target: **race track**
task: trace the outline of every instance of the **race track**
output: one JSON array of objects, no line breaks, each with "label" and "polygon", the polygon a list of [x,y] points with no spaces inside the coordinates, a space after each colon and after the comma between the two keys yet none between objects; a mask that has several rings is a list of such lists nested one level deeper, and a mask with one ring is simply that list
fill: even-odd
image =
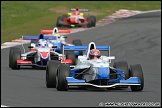
[{"label": "race track", "polygon": [[126,60],[130,64],[141,64],[143,69],[145,82],[144,86],[144,90],[141,92],[131,92],[130,88],[126,89],[111,89],[106,91],[100,90],[81,90],[74,88],[68,90],[70,91],[58,91],[54,88],[46,88],[45,83],[45,70],[22,69],[18,70],[11,70],[8,66],[8,58],[9,48],[1,49],[1,105],[16,107],[26,107],[30,106],[37,107],[46,107],[69,106],[67,107],[75,106],[82,107],[86,106],[91,107],[98,107],[101,102],[105,103],[106,102],[161,102],[161,12],[154,12],[143,14],[136,15],[128,18],[122,19],[110,24],[103,26],[72,34],[71,40],[76,39],[81,39],[83,44],[87,46],[90,41],[94,41],[98,45],[111,45],[111,55],[116,57],[115,61]]}]

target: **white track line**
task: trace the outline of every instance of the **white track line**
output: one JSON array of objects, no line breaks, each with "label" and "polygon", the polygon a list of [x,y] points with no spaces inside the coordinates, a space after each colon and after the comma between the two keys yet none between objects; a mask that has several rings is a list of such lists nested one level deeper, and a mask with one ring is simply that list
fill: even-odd
[{"label": "white track line", "polygon": [[1,105],[1,107],[8,107],[10,106]]}]

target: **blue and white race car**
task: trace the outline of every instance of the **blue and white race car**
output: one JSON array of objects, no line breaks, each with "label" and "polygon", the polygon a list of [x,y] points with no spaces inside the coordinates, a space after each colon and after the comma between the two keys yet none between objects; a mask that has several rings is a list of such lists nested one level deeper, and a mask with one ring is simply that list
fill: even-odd
[{"label": "blue and white race car", "polygon": [[62,54],[59,53],[54,50],[58,47],[56,46],[55,46],[47,40],[49,39],[53,39],[56,37],[52,36],[47,36],[43,38],[40,36],[44,36],[43,35],[39,35],[39,37],[37,36],[23,36],[22,39],[38,39],[38,41],[37,42],[33,44],[33,43],[29,46],[27,47],[30,49],[27,53],[22,43],[23,50],[24,48],[24,53],[21,53],[21,52],[20,48],[16,47],[14,47],[10,48],[9,57],[9,67],[13,69],[20,69],[21,66],[32,66],[33,68],[38,67],[46,67],[47,63],[49,60],[53,60],[58,61],[62,63],[72,64],[75,65],[76,56],[75,56],[74,52],[66,52],[66,55]]},{"label": "blue and white race car", "polygon": [[[110,46],[96,46],[94,42],[90,42],[88,46],[64,46],[64,51],[76,51],[74,50],[86,51],[83,56],[78,56],[78,60],[77,65],[74,66],[74,68],[70,68],[70,66],[66,64],[61,64],[57,62],[50,60],[47,65],[46,72],[46,84],[47,88],[52,87],[53,87],[60,91],[65,91],[69,89],[71,85],[72,86],[84,87],[84,88],[88,87],[107,88],[126,87],[130,86],[132,91],[143,91],[144,81],[142,68],[140,64],[130,65],[130,69],[128,66],[127,62],[125,61],[114,62],[114,63],[113,67],[110,66],[111,60],[116,58],[114,56],[110,56]],[[104,56],[100,54],[100,51],[108,51],[108,56]]]},{"label": "blue and white race car", "polygon": [[[59,34],[64,33],[66,34],[71,32],[69,31],[71,30],[58,30],[57,26],[56,28],[55,26],[53,30],[43,30],[39,31],[42,33],[38,36],[30,36],[31,42],[31,46],[33,46],[34,48],[36,41],[37,43],[38,39],[42,39],[43,38],[50,42],[53,46],[57,46],[57,48],[55,48],[55,51],[59,53],[62,53],[63,49],[63,46],[75,46],[73,45],[77,46],[81,46],[82,44],[81,40],[80,39],[76,39],[72,41],[72,44],[71,44],[67,42],[66,41],[67,36],[61,35]],[[81,51],[75,51],[75,56],[81,55],[84,53]],[[49,35],[44,35],[47,34]]]}]

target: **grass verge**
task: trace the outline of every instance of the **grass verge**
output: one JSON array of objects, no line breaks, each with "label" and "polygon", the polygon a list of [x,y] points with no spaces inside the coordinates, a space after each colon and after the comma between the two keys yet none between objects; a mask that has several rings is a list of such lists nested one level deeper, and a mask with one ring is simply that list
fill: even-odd
[{"label": "grass verge", "polygon": [[161,1],[76,1],[27,1],[1,1],[1,44],[7,41],[10,41],[14,39],[21,38],[22,35],[38,35],[40,30],[43,29],[53,29],[54,26],[55,28],[57,17],[60,15],[66,14],[70,8],[76,8],[74,7],[84,8],[88,8],[90,11],[89,15],[95,15],[97,19],[97,21],[105,17],[106,16],[110,15],[116,11],[120,9],[137,10],[144,11],[161,9]]}]

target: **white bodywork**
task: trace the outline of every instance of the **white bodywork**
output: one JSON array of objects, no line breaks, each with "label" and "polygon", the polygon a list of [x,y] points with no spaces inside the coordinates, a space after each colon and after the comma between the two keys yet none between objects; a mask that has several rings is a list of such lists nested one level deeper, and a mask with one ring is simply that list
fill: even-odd
[{"label": "white bodywork", "polygon": [[78,64],[74,67],[77,68],[82,68],[80,69],[90,67],[92,64],[94,68],[95,67],[109,67],[110,61],[111,59],[115,59],[115,58],[113,55],[112,57],[102,56],[98,59],[87,60],[89,59],[84,55],[82,56],[78,56]]},{"label": "white bodywork", "polygon": [[[36,53],[35,57],[34,58],[35,63],[39,61],[40,61],[41,52],[47,52],[49,57],[51,52],[52,53],[59,56],[59,60],[60,60],[64,57],[65,59],[65,55],[58,53],[54,51],[53,50],[51,47],[44,48],[34,47],[36,48],[32,48],[37,52],[29,52],[22,54],[21,55],[21,59],[25,60],[26,58],[27,60],[27,55]],[[48,59],[49,60],[51,60],[50,56]]]},{"label": "white bodywork", "polygon": [[96,46],[94,42],[90,42],[88,46],[88,50],[86,55],[80,56],[78,56],[78,64],[74,67],[77,68],[82,68],[80,69],[90,67],[92,64],[94,68],[95,67],[109,67],[109,63],[110,64],[112,59],[116,59],[115,58],[114,56],[101,56],[100,58],[94,59],[89,59],[90,48],[92,44],[93,45],[95,50],[96,48]]}]

